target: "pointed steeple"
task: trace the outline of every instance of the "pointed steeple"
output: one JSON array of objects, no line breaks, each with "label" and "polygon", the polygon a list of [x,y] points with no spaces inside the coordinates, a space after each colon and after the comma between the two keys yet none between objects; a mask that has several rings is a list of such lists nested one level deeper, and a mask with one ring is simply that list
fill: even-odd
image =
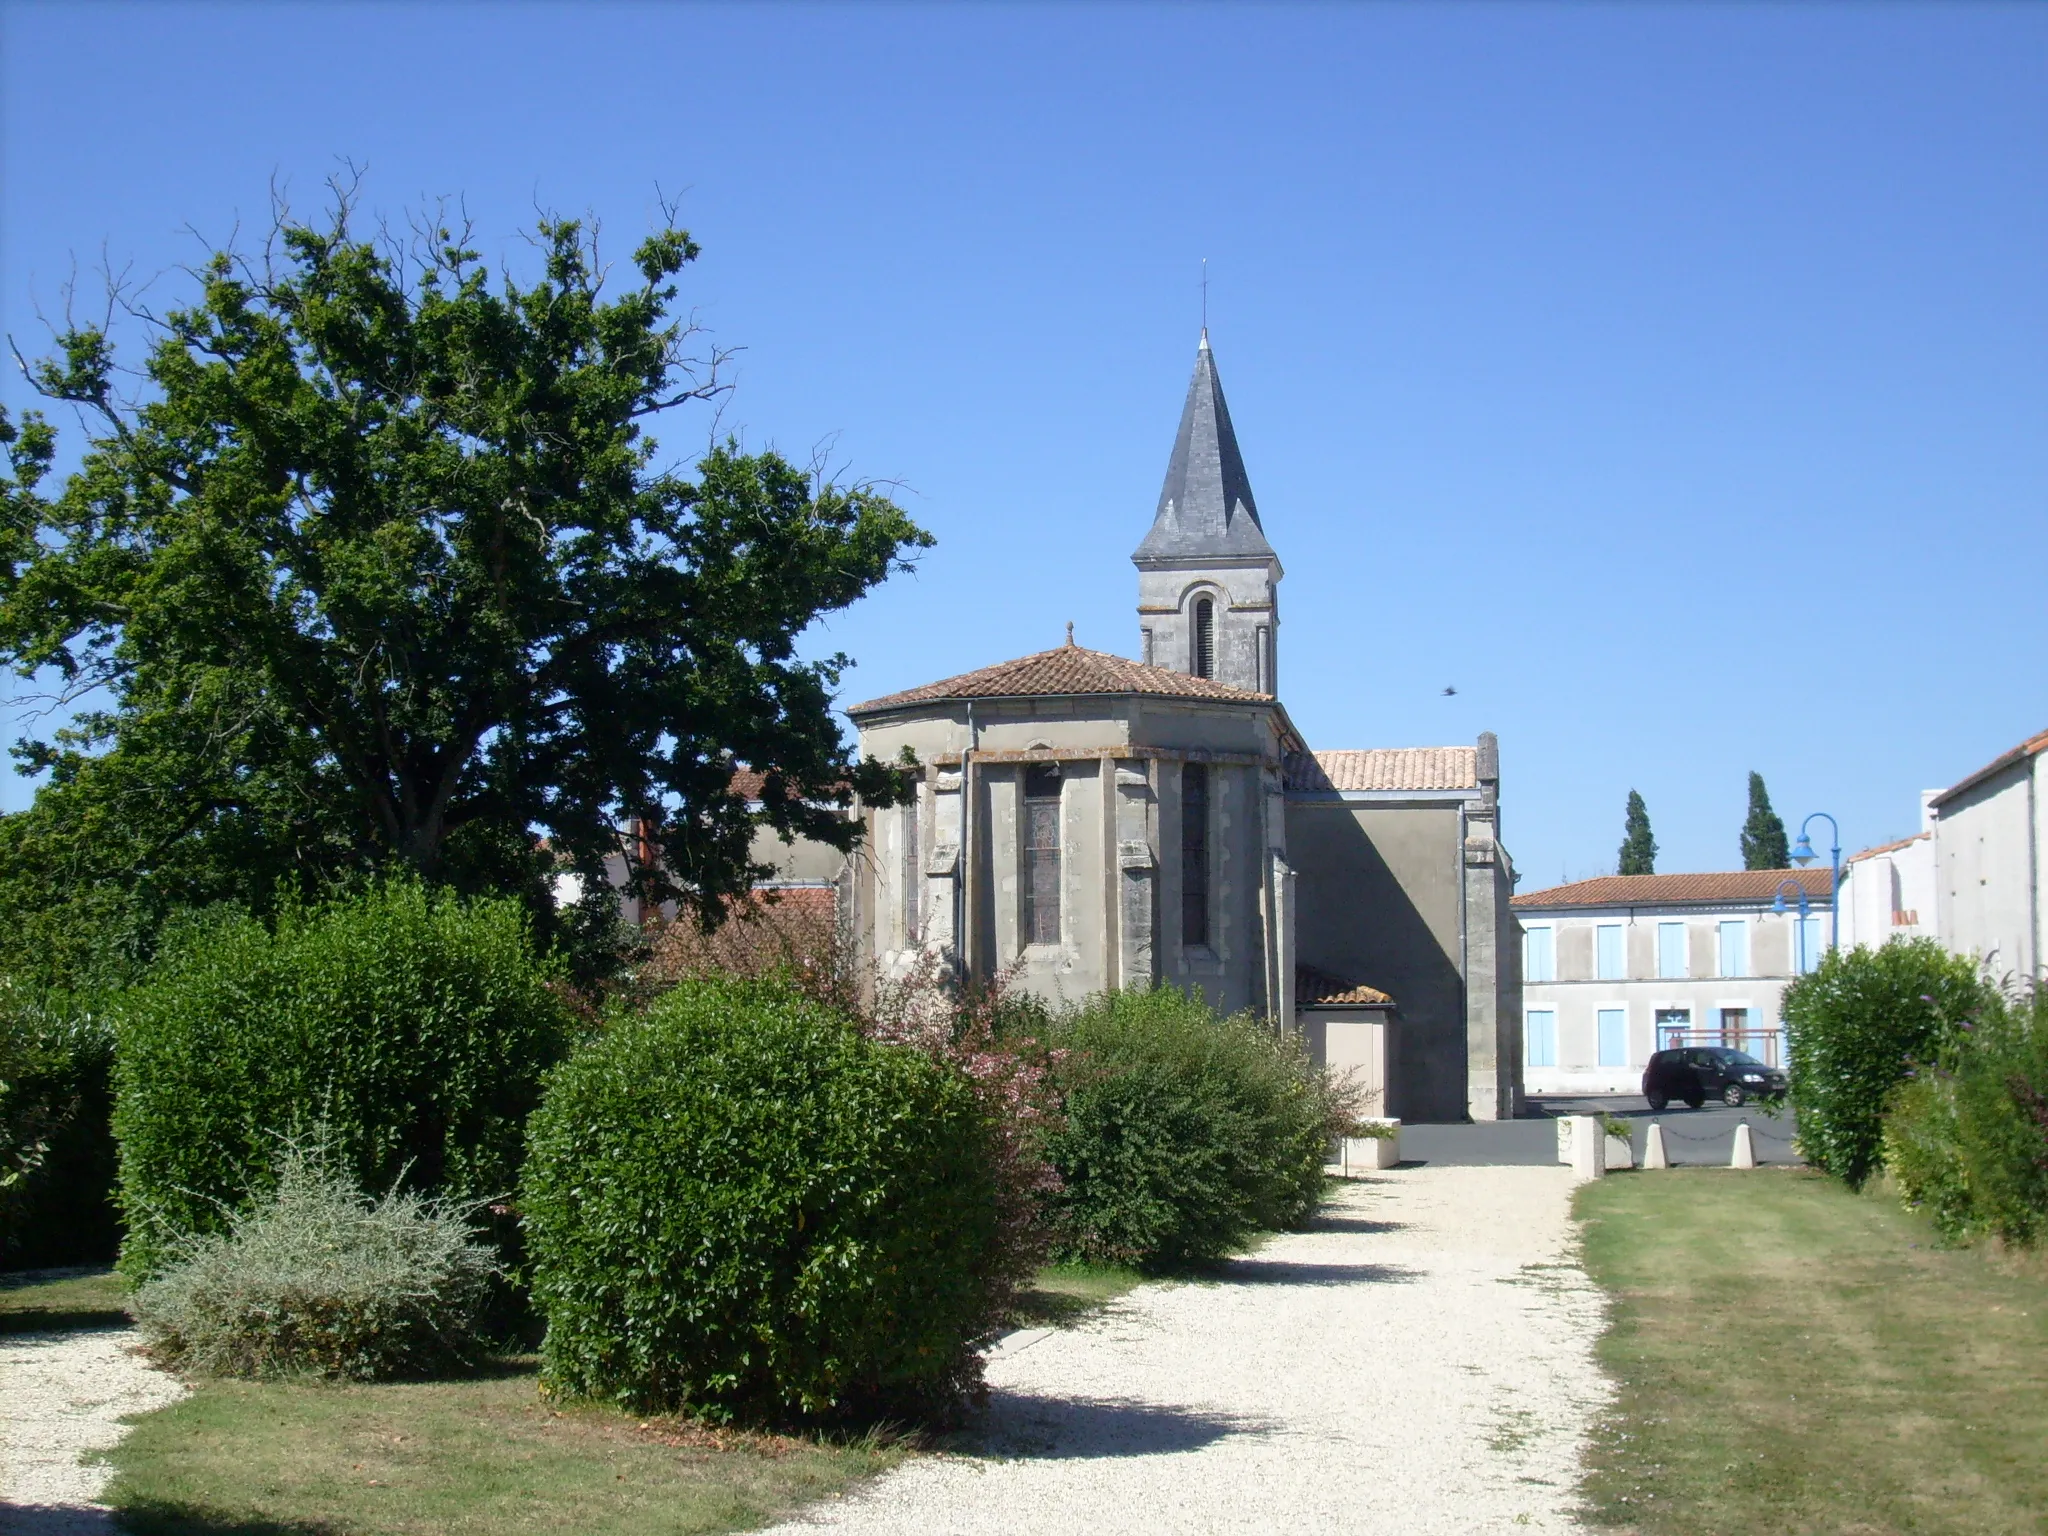
[{"label": "pointed steeple", "polygon": [[1274,553],[1265,537],[1228,412],[1205,328],[1202,333],[1192,378],[1153,525],[1132,558],[1139,562],[1223,557],[1272,558]]}]

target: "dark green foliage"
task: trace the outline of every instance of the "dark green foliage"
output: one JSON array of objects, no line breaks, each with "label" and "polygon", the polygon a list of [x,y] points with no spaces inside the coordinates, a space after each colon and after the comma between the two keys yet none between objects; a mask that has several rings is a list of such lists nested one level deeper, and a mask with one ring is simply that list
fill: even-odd
[{"label": "dark green foliage", "polygon": [[[98,964],[81,940],[98,927],[113,952],[144,962],[166,913],[227,900],[263,914],[279,889],[310,899],[338,880],[399,869],[467,891],[521,892],[543,922],[557,858],[598,882],[602,859],[625,851],[642,894],[691,900],[712,917],[756,876],[750,842],[761,825],[850,848],[860,825],[840,811],[855,795],[889,804],[895,771],[852,758],[829,704],[846,658],[799,659],[797,636],[878,584],[930,538],[870,487],[833,487],[775,455],[717,446],[683,472],[646,431],[660,414],[724,389],[675,310],[678,278],[698,249],[683,230],[657,229],[608,290],[592,233],[567,220],[540,222],[530,283],[501,275],[429,213],[405,250],[352,229],[346,189],[324,221],[282,219],[262,257],[213,256],[125,378],[111,337],[91,327],[66,331],[29,381],[89,424],[76,471],[50,490],[56,439],[45,420],[0,421],[0,661],[105,703],[16,753],[51,779],[0,838],[0,896],[27,919],[0,936],[0,954],[57,939],[68,972]],[[730,789],[736,761],[761,771],[758,811]],[[619,827],[645,817],[649,860]]]},{"label": "dark green foliage", "polygon": [[1748,809],[1740,840],[1744,870],[1771,870],[1788,868],[1790,864],[1788,839],[1783,822],[1772,808],[1762,775],[1752,770],[1748,777]]},{"label": "dark green foliage", "polygon": [[1618,855],[1617,873],[1621,875],[1653,875],[1657,846],[1654,840],[1645,802],[1637,790],[1631,789],[1628,796],[1625,815],[1625,833]]},{"label": "dark green foliage", "polygon": [[2048,994],[2038,988],[2012,998],[1987,989],[1972,1017],[1959,1021],[1947,1035],[1937,1059],[1922,1064],[1892,1098],[1884,1129],[1885,1165],[1909,1204],[1925,1207],[1945,1234],[1958,1240],[1988,1233],[2020,1246],[2035,1243],[2048,1225]]},{"label": "dark green foliage", "polygon": [[570,1018],[529,946],[523,908],[511,899],[462,900],[396,879],[319,907],[282,910],[274,928],[232,912],[186,929],[144,982],[119,999],[116,1128],[121,1150],[121,1201],[129,1222],[121,1267],[137,1279],[155,1270],[175,1237],[222,1229],[227,1212],[268,1187],[279,1135],[322,1125],[355,1181],[378,1192],[397,1185],[463,1200],[508,1195],[516,1183],[526,1117],[537,1100],[541,1075],[566,1050]]},{"label": "dark green foliage", "polygon": [[115,1155],[111,1128],[113,1035],[102,1014],[72,998],[40,993],[10,978],[0,978],[0,1270],[101,1263],[113,1258],[119,1231],[113,1198]]},{"label": "dark green foliage", "polygon": [[470,1228],[475,1208],[396,1189],[370,1199],[352,1181],[321,1128],[307,1138],[284,1140],[270,1191],[233,1216],[226,1231],[187,1236],[171,1246],[164,1269],[134,1292],[130,1308],[160,1355],[183,1369],[214,1375],[257,1377],[308,1374],[361,1381],[423,1376],[475,1365],[487,1347],[482,1323],[499,1264]]},{"label": "dark green foliage", "polygon": [[1294,1046],[1248,1015],[1221,1018],[1203,1002],[1165,987],[1105,995],[1049,1025],[1044,1038],[1059,1051],[1052,1073],[1061,1095],[1061,1120],[1046,1137],[1046,1156],[1063,1183],[1047,1200],[1056,1258],[1170,1268],[1220,1259],[1262,1230],[1295,1226],[1316,1207],[1337,1110],[1326,1080]]},{"label": "dark green foliage", "polygon": [[1953,1022],[1968,1018],[1981,1002],[1982,990],[1974,963],[1948,952],[1930,938],[1825,953],[1817,969],[1788,986],[1781,1001],[1788,1037],[1790,1095],[1797,1112],[1800,1149],[1810,1162],[1858,1188],[1879,1165],[1882,1151],[1882,1118],[1888,1098],[1917,1064],[1934,1061]]},{"label": "dark green foliage", "polygon": [[547,1317],[543,1377],[553,1390],[655,1409],[752,1420],[944,1411],[978,1382],[978,1345],[996,1326],[998,1210],[991,1127],[968,1078],[910,1047],[873,1042],[845,1018],[778,981],[690,979],[591,1041],[554,1074],[532,1128],[521,1204],[536,1307]]}]

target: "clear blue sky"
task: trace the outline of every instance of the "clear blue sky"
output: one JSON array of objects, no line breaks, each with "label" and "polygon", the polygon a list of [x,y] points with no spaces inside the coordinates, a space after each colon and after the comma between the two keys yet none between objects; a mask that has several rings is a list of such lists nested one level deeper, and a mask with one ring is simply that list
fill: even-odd
[{"label": "clear blue sky", "polygon": [[[396,214],[425,195],[461,195],[489,248],[517,262],[534,206],[599,215],[623,256],[672,192],[706,252],[685,290],[721,343],[746,348],[725,424],[800,457],[824,443],[852,475],[894,480],[939,547],[821,637],[855,656],[848,701],[1056,644],[1071,618],[1084,645],[1135,649],[1133,549],[1151,517],[1196,342],[1199,260],[1211,259],[1211,336],[1269,536],[1283,557],[1281,691],[1313,745],[1353,747],[1502,739],[1506,838],[1530,888],[1612,867],[1628,788],[1646,795],[1667,870],[1732,866],[1748,769],[1762,770],[1784,815],[1833,810],[1854,847],[1910,829],[1919,788],[1949,783],[2048,721],[2048,6],[843,7],[5,5],[3,318],[29,348],[75,257],[166,271],[241,225],[260,232],[273,177],[309,206],[342,156],[369,167],[368,202]],[[704,440],[703,418],[668,429],[678,450]]]}]

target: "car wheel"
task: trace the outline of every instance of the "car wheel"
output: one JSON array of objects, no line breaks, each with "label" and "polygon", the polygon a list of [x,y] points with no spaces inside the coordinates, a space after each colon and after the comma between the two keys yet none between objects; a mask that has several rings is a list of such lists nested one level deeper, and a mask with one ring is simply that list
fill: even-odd
[{"label": "car wheel", "polygon": [[1702,1097],[1695,1095],[1693,1096],[1688,1096],[1685,1101],[1686,1105],[1689,1110],[1699,1110],[1702,1106],[1704,1101]]},{"label": "car wheel", "polygon": [[1667,1106],[1668,1100],[1660,1095],[1647,1096],[1648,1107],[1653,1112],[1663,1112]]},{"label": "car wheel", "polygon": [[1729,1107],[1741,1107],[1745,1102],[1747,1097],[1745,1091],[1739,1083],[1729,1083],[1723,1090],[1721,1096],[1722,1102]]}]

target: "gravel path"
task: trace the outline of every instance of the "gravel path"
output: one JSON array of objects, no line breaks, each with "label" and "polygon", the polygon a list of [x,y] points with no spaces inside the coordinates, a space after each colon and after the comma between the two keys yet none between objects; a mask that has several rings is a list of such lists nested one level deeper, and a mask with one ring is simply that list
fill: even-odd
[{"label": "gravel path", "polygon": [[112,1519],[95,1501],[109,1475],[104,1467],[80,1463],[81,1455],[111,1447],[127,1433],[123,1418],[167,1405],[186,1394],[176,1379],[149,1366],[136,1351],[138,1330],[122,1328],[0,1336],[0,1532],[10,1536],[70,1536],[113,1531]]},{"label": "gravel path", "polygon": [[984,1454],[923,1457],[846,1500],[815,1507],[776,1531],[1078,1536],[1096,1533],[1343,1532],[1364,1536],[1572,1529],[1572,1492],[1587,1425],[1608,1391],[1591,1358],[1603,1304],[1574,1258],[1569,1171],[1558,1167],[1429,1167],[1375,1174],[1344,1189],[1310,1232],[1277,1237],[1214,1282],[1146,1285],[1080,1329],[1013,1335],[992,1359]]}]

